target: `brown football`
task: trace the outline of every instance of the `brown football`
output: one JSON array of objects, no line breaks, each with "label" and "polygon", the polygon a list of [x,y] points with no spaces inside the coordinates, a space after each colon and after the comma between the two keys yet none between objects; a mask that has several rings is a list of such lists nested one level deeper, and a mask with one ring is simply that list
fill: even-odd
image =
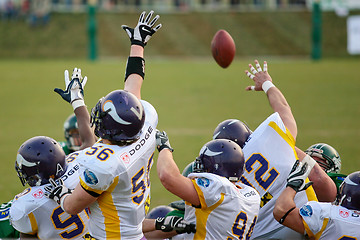
[{"label": "brown football", "polygon": [[218,64],[223,68],[227,68],[230,65],[234,58],[236,50],[235,44],[233,39],[229,33],[226,30],[220,29],[214,36],[211,42],[211,48],[213,57]]}]

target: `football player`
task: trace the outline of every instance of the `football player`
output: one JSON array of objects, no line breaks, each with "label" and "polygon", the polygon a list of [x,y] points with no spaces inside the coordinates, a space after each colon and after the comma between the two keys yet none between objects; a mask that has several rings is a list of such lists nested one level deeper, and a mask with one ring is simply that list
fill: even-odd
[{"label": "football player", "polygon": [[334,182],[336,186],[339,193],[339,188],[341,184],[346,177],[348,175],[342,174],[340,173],[341,169],[341,159],[339,153],[331,146],[327,144],[323,143],[318,143],[311,145],[306,151],[305,149],[305,153],[311,156],[320,166]]},{"label": "football player", "polygon": [[64,125],[64,133],[66,142],[60,142],[66,154],[69,154],[76,151],[84,149],[93,145],[97,140],[97,138],[94,133],[90,126],[90,116],[84,102],[84,88],[87,82],[87,76],[82,77],[82,72],[80,68],[74,68],[71,76],[71,80],[70,82],[68,69],[64,71],[65,82],[65,91],[59,88],[55,88],[54,91],[60,95],[66,102],[70,103],[73,108],[74,112],[65,120]]},{"label": "football player", "polygon": [[354,172],[348,175],[340,186],[340,191],[335,204],[322,202],[310,201],[301,206],[297,206],[294,201],[295,197],[309,186],[305,181],[309,173],[310,165],[299,163],[297,160],[287,180],[287,186],[278,199],[277,199],[273,213],[277,221],[290,228],[302,234],[305,232],[310,239],[360,239],[360,233],[359,229],[360,225],[360,171]]},{"label": "football player", "polygon": [[241,121],[235,119],[231,119],[221,122],[216,128],[213,135],[213,139],[230,139],[236,142],[242,147],[246,161],[245,164],[245,171],[241,179],[241,182],[253,187],[257,190],[261,197],[261,206],[257,223],[252,234],[252,239],[304,239],[304,236],[279,224],[271,214],[273,210],[276,200],[286,186],[285,181],[294,163],[298,159],[302,159],[312,165],[316,165],[313,170],[314,186],[299,194],[295,200],[297,204],[301,205],[310,200],[317,200],[314,190],[316,188],[319,198],[326,199],[335,199],[336,195],[336,187],[329,177],[322,170],[311,157],[299,150],[295,146],[295,141],[297,134],[297,126],[290,107],[280,90],[273,84],[272,79],[267,70],[267,64],[265,61],[263,70],[257,60],[255,61],[255,67],[249,63],[250,71],[244,71],[255,83],[255,86],[248,86],[245,90],[264,91],[274,112],[252,132],[246,124]]},{"label": "football player", "polygon": [[75,151],[79,151],[82,144],[78,128],[78,124],[77,121],[75,114],[73,113],[65,120],[63,128],[64,130],[65,141],[60,141],[59,143],[63,149],[66,155],[67,155]]},{"label": "football player", "polygon": [[224,139],[214,140],[207,143],[202,147],[194,165],[194,172],[187,177],[183,176],[180,172],[173,158],[172,151],[168,138],[165,132],[156,131],[157,147],[159,151],[157,163],[157,171],[161,182],[166,189],[177,196],[186,201],[185,208],[185,220],[196,224],[196,233],[181,235],[181,238],[190,239],[248,239],[251,235],[255,224],[257,220],[260,202],[260,197],[256,190],[249,186],[242,184],[235,185],[242,175],[244,171],[244,157],[241,148],[233,141]]},{"label": "football player", "polygon": [[[67,92],[62,91],[62,95],[65,100],[73,104],[75,114],[70,116],[65,123],[65,131],[72,131],[76,129],[80,143],[78,148],[72,147],[67,150],[70,150],[66,155],[74,151],[79,148],[84,148],[95,143],[95,138],[90,134],[91,130],[89,126],[90,118],[85,106],[76,105],[75,101],[81,100],[83,97],[83,87],[85,86],[87,78],[85,76],[84,81],[81,75],[81,69],[75,68],[71,77],[71,82],[69,79],[69,75],[67,69],[65,72],[65,81]],[[9,216],[10,210],[13,200],[5,204],[2,205],[0,211],[5,214],[2,214],[0,229],[0,238],[15,238],[19,235],[19,231],[12,226],[9,221]],[[26,215],[20,215],[26,212],[20,213],[16,209],[20,207],[29,208],[28,214],[33,214],[31,209],[34,204],[30,203],[34,200],[29,196],[31,191],[37,191],[31,188],[24,191],[29,193],[27,197],[22,197],[19,201],[17,200],[21,194],[15,197],[15,206],[11,212],[16,215],[13,219],[21,218],[19,221],[26,221]],[[49,228],[45,234],[43,229],[45,228],[41,227],[40,236],[43,238],[47,238],[53,236],[59,236],[59,231],[53,228]],[[67,183],[68,185],[75,186],[78,181],[77,177],[78,164],[72,163],[70,164],[75,164],[69,174],[74,176],[70,179],[71,183]],[[37,214],[37,221],[39,222],[50,221],[49,214]],[[24,171],[30,171],[23,166],[18,168],[17,169],[18,173]],[[66,231],[72,228],[65,224],[63,230]],[[41,210],[45,210],[43,205],[39,205],[39,209],[37,213]],[[76,145],[74,141],[69,141],[70,145],[66,146],[72,146]],[[76,115],[80,119],[79,123],[79,127],[76,119]],[[73,162],[73,158],[69,156],[69,161]],[[18,220],[14,221],[14,226],[18,224]],[[69,225],[76,222],[68,221]],[[66,126],[68,122],[72,126]],[[74,236],[77,237],[82,236],[83,234]],[[62,177],[67,179],[66,174]],[[38,174],[35,172],[31,172],[31,174]],[[50,141],[47,137],[45,141]],[[28,227],[25,223],[24,228]],[[20,227],[20,231],[24,230]],[[34,146],[37,146],[35,141]],[[86,226],[85,221],[83,226]],[[47,203],[46,205],[52,206]],[[81,144],[82,141],[85,144]],[[64,214],[65,217],[68,214]],[[63,145],[62,148],[64,150]]]},{"label": "football player", "polygon": [[36,136],[25,141],[20,147],[18,151],[15,166],[17,172],[23,186],[27,184],[31,187],[26,189],[15,197],[10,210],[10,220],[13,227],[20,232],[20,238],[24,238],[55,239],[61,238],[76,239],[81,239],[88,231],[88,226],[89,216],[87,211],[83,210],[77,214],[71,215],[65,212],[56,203],[45,196],[45,189],[51,179],[57,179],[62,181],[70,189],[74,189],[78,181],[79,165],[71,155],[65,160],[66,156],[60,145],[54,139],[43,136]]},{"label": "football player", "polygon": [[[143,11],[135,28],[131,28],[124,25],[122,27],[128,35],[131,42],[130,53],[126,68],[124,90],[116,90],[101,98],[92,110],[91,117],[91,122],[94,127],[95,135],[101,139],[91,147],[78,152],[76,158],[80,165],[80,182],[72,192],[65,185],[51,181],[53,186],[48,192],[49,197],[57,202],[66,213],[76,214],[89,207],[91,212],[89,226],[90,234],[97,239],[113,238],[118,239],[143,239],[142,223],[145,218],[150,198],[150,181],[149,176],[152,165],[155,146],[155,131],[158,121],[157,112],[151,104],[141,99],[141,88],[145,74],[144,47],[155,32],[161,28],[161,24],[154,26],[160,15],[153,16],[154,12],[150,11],[147,16]],[[78,105],[84,105],[84,102],[79,102]]]}]

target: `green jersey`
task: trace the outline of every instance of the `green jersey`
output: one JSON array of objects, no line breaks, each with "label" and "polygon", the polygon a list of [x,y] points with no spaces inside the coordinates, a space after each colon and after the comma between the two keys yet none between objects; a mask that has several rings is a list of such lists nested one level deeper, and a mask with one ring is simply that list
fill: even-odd
[{"label": "green jersey", "polygon": [[9,213],[12,202],[12,200],[7,203],[2,204],[0,207],[0,239],[10,238],[13,239],[19,238],[19,232],[12,227],[9,220]]},{"label": "green jersey", "polygon": [[58,143],[60,144],[60,145],[63,149],[66,155],[67,155],[73,152],[72,149],[71,151],[66,141],[62,141]]},{"label": "green jersey", "polygon": [[339,188],[344,179],[348,176],[347,175],[336,173],[327,173],[327,174],[335,183],[337,188],[337,192],[339,192]]}]

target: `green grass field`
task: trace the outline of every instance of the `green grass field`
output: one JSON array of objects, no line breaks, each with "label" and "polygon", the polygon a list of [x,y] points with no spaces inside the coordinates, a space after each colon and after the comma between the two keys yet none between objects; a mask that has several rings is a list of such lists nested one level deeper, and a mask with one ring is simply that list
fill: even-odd
[{"label": "green grass field", "polygon": [[[211,58],[193,59],[172,59],[148,58],[145,81],[143,85],[142,97],[152,103],[158,111],[159,117],[158,128],[167,131],[174,149],[174,157],[181,171],[190,161],[194,160],[203,144],[210,140],[214,129],[219,122],[228,118],[237,118],[246,122],[253,130],[272,112],[264,92],[245,92],[245,87],[253,83],[244,73],[249,63],[253,63],[253,59],[236,59],[228,69],[221,69]],[[85,99],[89,110],[95,105],[98,99],[112,90],[123,87],[123,79],[125,67],[125,59],[114,59],[95,62],[71,60],[28,60],[0,60],[1,81],[0,96],[2,107],[0,122],[0,155],[2,159],[2,166],[0,170],[0,202],[7,202],[23,189],[14,169],[16,153],[22,142],[35,135],[47,135],[60,141],[64,140],[62,125],[67,116],[72,113],[72,107],[52,91],[56,87],[64,87],[63,70],[79,66],[88,78],[88,82],[85,88]],[[298,147],[305,149],[315,142],[326,142],[334,146],[339,152],[343,161],[342,172],[347,174],[360,169],[360,126],[360,80],[357,70],[360,65],[357,59],[339,60],[326,60],[315,62],[305,59],[270,58],[260,60],[268,60],[269,70],[274,82],[283,92],[292,108],[299,130],[297,141]],[[151,172],[152,188],[152,207],[161,204],[165,204],[177,199],[164,189],[157,178],[155,162]]]}]

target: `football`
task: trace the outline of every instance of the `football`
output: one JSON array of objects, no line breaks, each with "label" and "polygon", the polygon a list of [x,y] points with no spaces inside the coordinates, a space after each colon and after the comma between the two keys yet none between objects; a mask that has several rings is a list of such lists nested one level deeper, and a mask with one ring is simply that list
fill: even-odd
[{"label": "football", "polygon": [[213,57],[218,64],[219,65],[223,68],[227,68],[230,65],[234,58],[236,50],[236,47],[233,39],[231,35],[225,30],[221,29],[221,30],[217,31],[213,38],[211,42],[211,48]]}]

